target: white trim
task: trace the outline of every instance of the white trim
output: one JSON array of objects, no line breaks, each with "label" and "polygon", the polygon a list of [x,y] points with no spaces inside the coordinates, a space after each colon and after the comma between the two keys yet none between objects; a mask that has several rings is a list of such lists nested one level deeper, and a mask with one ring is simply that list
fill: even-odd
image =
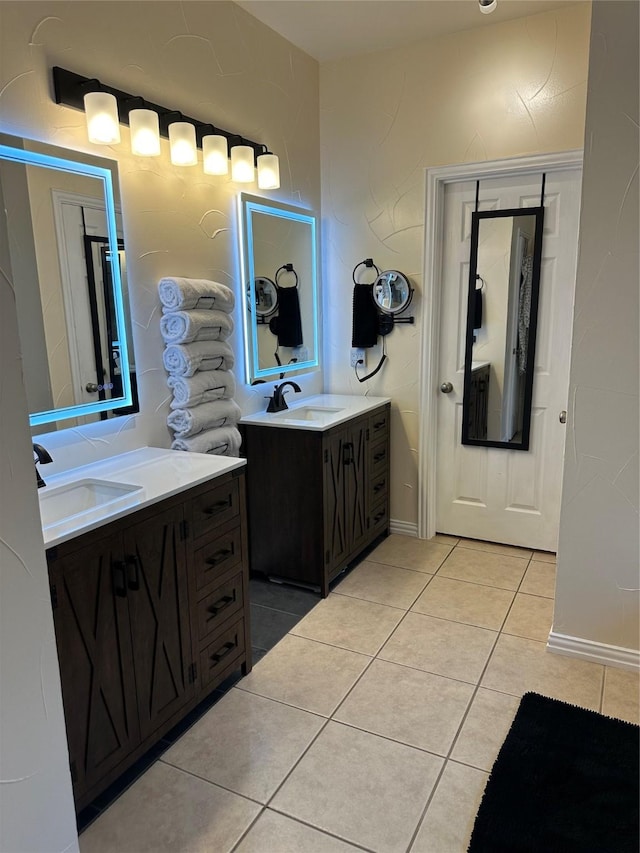
[{"label": "white trim", "polygon": [[390,533],[416,537],[418,536],[418,527],[417,523],[408,522],[391,519],[390,522]]},{"label": "white trim", "polygon": [[583,152],[579,149],[565,152],[445,166],[426,169],[425,230],[423,277],[424,282],[420,379],[420,426],[419,441],[418,534],[420,538],[430,538],[436,534],[436,489],[437,399],[441,290],[442,227],[445,185],[449,183],[498,177],[522,176],[543,171],[547,173],[573,168],[582,169]]},{"label": "white trim", "polygon": [[618,667],[635,671],[640,671],[640,651],[628,648],[615,646],[558,633],[552,630],[547,641],[547,649],[551,652],[590,661],[599,664]]}]

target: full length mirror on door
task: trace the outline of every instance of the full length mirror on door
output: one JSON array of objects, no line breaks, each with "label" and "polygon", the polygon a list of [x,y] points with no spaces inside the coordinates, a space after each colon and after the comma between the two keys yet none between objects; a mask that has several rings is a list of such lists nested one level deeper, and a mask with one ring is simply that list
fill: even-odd
[{"label": "full length mirror on door", "polygon": [[467,315],[462,444],[525,450],[529,448],[543,225],[543,207],[475,212],[472,219],[470,270]]}]

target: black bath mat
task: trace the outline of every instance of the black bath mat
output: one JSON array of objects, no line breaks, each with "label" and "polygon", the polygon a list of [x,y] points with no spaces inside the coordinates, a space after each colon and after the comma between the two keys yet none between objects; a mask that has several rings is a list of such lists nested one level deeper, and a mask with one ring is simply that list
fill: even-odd
[{"label": "black bath mat", "polygon": [[495,762],[477,815],[469,847],[469,853],[639,853],[639,731],[638,726],[532,693],[523,697],[511,728]]}]

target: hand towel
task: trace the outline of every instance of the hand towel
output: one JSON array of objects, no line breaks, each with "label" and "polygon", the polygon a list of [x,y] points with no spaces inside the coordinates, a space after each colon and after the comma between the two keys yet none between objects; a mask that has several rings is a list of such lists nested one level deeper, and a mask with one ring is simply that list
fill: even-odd
[{"label": "hand towel", "polygon": [[234,353],[229,345],[222,341],[204,341],[185,344],[172,344],[166,346],[163,356],[164,366],[168,373],[176,376],[191,377],[198,371],[223,370],[229,370],[233,368],[235,361]]},{"label": "hand towel", "polygon": [[221,311],[212,309],[213,310],[190,310],[173,312],[163,315],[160,320],[160,328],[162,336],[166,343],[171,344],[208,340],[226,340],[233,331],[233,320],[229,315]]},{"label": "hand towel", "polygon": [[353,291],[352,343],[352,347],[362,348],[375,346],[378,339],[379,325],[378,312],[373,297],[373,284],[356,284]]},{"label": "hand towel", "polygon": [[228,427],[206,430],[190,438],[176,438],[172,443],[171,448],[175,450],[205,453],[238,457],[242,439],[239,430],[235,427]]},{"label": "hand towel", "polygon": [[193,377],[168,376],[167,382],[173,393],[174,398],[171,404],[171,409],[188,408],[220,399],[231,399],[235,394],[235,380],[232,373],[222,370],[199,372]]},{"label": "hand towel", "polygon": [[211,429],[226,426],[236,426],[241,414],[239,406],[232,400],[219,400],[189,408],[176,409],[170,413],[167,419],[168,426],[175,432],[175,438],[186,438]]},{"label": "hand towel", "polygon": [[235,297],[233,292],[229,287],[214,281],[176,277],[167,277],[161,279],[158,285],[159,296],[163,306],[163,312],[191,309],[216,309],[228,313],[233,311],[235,304]]},{"label": "hand towel", "polygon": [[303,339],[299,300],[297,287],[278,288],[278,315],[270,320],[269,327],[272,333],[278,336],[278,346],[295,347],[303,345]]}]

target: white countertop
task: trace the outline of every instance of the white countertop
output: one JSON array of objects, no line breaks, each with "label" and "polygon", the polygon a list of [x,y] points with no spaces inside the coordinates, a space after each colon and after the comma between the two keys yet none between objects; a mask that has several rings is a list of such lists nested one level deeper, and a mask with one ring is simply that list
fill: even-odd
[{"label": "white countertop", "polygon": [[233,470],[246,465],[246,459],[145,447],[47,477],[45,465],[41,470],[47,486],[38,490],[39,496],[44,496],[63,486],[90,479],[116,483],[124,483],[141,487],[123,507],[122,502],[114,506],[107,505],[56,523],[54,529],[43,529],[45,547],[50,548],[84,533]]},{"label": "white countertop", "polygon": [[[301,429],[315,431],[324,431],[370,411],[381,405],[391,402],[391,398],[348,395],[323,394],[297,400],[290,394],[286,394],[289,406],[287,410],[277,413],[262,412],[241,417],[240,423],[245,424],[291,429]],[[305,411],[313,408],[332,410],[325,413],[319,412],[317,420],[309,420],[304,417]]]}]

